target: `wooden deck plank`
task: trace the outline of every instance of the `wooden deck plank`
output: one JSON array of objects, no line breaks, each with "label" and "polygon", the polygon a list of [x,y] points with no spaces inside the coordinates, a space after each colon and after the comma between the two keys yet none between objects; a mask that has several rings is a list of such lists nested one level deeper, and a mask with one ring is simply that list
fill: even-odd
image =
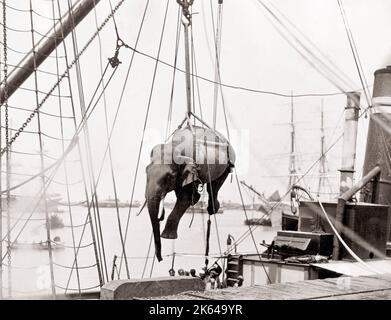
[{"label": "wooden deck plank", "polygon": [[380,291],[362,293],[352,294],[341,296],[333,297],[329,297],[317,299],[315,300],[335,300],[336,298],[339,300],[391,300],[391,290],[384,290]]},{"label": "wooden deck plank", "polygon": [[218,290],[210,290],[193,294],[188,294],[184,293],[173,297],[160,297],[164,299],[204,300],[308,300],[353,299],[391,300],[391,274],[383,275],[355,277],[332,278],[321,280],[313,280],[258,286],[234,288],[230,288]]}]

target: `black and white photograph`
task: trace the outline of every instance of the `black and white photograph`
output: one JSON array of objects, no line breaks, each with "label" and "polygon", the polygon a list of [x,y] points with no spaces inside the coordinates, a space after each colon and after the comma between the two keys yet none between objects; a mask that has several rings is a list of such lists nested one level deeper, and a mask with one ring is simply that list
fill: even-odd
[{"label": "black and white photograph", "polygon": [[391,300],[391,0],[0,0],[0,299],[4,300],[124,300],[142,305],[142,316],[163,318],[232,317],[249,320],[250,308],[268,308],[264,301],[285,300]]}]

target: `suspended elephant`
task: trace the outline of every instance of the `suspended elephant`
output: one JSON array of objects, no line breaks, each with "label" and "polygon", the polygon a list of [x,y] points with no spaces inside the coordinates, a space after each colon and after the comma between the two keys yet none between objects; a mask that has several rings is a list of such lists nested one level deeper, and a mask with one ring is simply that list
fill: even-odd
[{"label": "suspended elephant", "polygon": [[[221,187],[234,166],[235,160],[235,154],[232,147],[225,137],[213,130],[195,126],[179,129],[174,133],[170,142],[165,144],[161,144],[154,147],[151,153],[151,162],[146,169],[147,179],[145,196],[153,231],[156,257],[161,262],[161,237],[168,239],[176,239],[179,221],[190,206],[196,204],[200,198],[198,188],[202,185],[207,184],[207,190],[209,197],[207,211],[211,215],[217,212],[220,206],[217,196]],[[160,223],[164,218],[164,208],[163,204],[165,196],[174,190],[177,198],[175,205],[166,222],[164,230],[160,236]]]}]

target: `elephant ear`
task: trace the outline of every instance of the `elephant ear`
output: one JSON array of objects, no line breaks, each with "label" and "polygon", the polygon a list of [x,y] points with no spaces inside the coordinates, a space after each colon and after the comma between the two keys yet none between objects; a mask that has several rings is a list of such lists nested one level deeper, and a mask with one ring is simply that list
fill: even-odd
[{"label": "elephant ear", "polygon": [[183,170],[182,175],[182,179],[183,179],[182,183],[182,187],[183,187],[195,181],[199,180],[198,172],[198,168],[197,164],[193,162],[194,163],[190,163],[186,164]]},{"label": "elephant ear", "polygon": [[164,156],[165,144],[159,144],[155,146],[154,146],[150,154],[151,163],[159,164],[163,164],[164,158]]}]

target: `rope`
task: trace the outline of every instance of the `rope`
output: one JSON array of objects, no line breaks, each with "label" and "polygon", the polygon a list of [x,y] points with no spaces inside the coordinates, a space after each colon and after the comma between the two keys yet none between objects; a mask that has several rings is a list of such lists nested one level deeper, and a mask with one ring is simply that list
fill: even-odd
[{"label": "rope", "polygon": [[349,24],[342,1],[341,0],[337,0],[338,5],[340,10],[343,21],[349,42],[353,56],[358,73],[362,87],[367,103],[368,106],[371,106],[371,101],[370,96],[367,91],[366,89],[368,86],[363,70],[362,65],[357,49],[351,30]]},{"label": "rope", "polygon": [[[291,192],[292,188],[289,188],[286,193],[282,196],[280,201],[276,202],[264,216],[269,217],[273,210],[281,204],[283,199]],[[230,250],[227,250],[227,254],[233,250],[235,244],[237,246],[243,241],[247,238],[248,234],[249,231],[246,231],[236,240]],[[321,159],[321,157],[320,157],[315,161],[313,162],[307,170],[297,181],[297,183],[300,182],[303,177],[308,175],[311,171],[317,165]],[[323,155],[323,156],[327,155],[330,150],[332,150],[335,145],[343,138],[343,133],[336,138],[336,139],[325,151]],[[368,108],[364,109],[357,119],[359,119],[366,114]],[[260,226],[258,225],[255,225],[251,226],[251,231],[253,231]],[[261,218],[256,221],[260,222],[263,221],[264,217]]]},{"label": "rope", "polygon": [[0,156],[2,156],[12,143],[17,139],[20,134],[31,121],[32,119],[54,91],[60,83],[68,74],[70,69],[78,62],[80,57],[86,50],[95,38],[97,36],[98,32],[102,30],[110,19],[111,19],[115,12],[118,10],[125,0],[120,0],[117,4],[113,10],[106,18],[99,27],[98,29],[91,37],[80,51],[75,56],[74,60],[69,64],[68,63],[65,72],[61,76],[59,80],[55,84],[48,92],[38,105],[26,120],[20,128],[18,132],[10,139],[9,143],[2,150],[1,148]]},{"label": "rope", "polygon": [[[115,125],[115,124],[117,120],[120,108],[121,107],[126,85],[128,81],[135,54],[133,54],[128,68],[127,73],[119,101],[111,130],[109,139],[111,142],[111,139]],[[104,164],[104,161],[106,157],[108,149],[107,145],[105,151],[103,158],[97,179],[96,186],[97,187],[100,179]],[[146,5],[141,24],[138,35],[136,41],[136,47],[138,42],[144,22],[149,2],[149,0],[148,1]],[[94,233],[92,223],[90,223],[93,237],[94,237]],[[88,204],[88,210],[90,210],[91,206],[92,205]],[[98,272],[100,276],[100,274],[99,269],[98,267]],[[95,250],[96,252],[96,248],[94,246]],[[86,192],[87,197],[88,199],[88,196]],[[83,229],[83,233],[84,235],[84,231]],[[97,257],[97,252],[96,255]]]},{"label": "rope", "polygon": [[[70,220],[70,226],[71,234],[72,238],[73,252],[75,259],[77,284],[79,289],[79,293],[81,292],[80,290],[81,286],[80,281],[79,267],[77,259],[76,251],[75,246],[76,248],[75,227],[73,222],[71,200],[69,186],[68,175],[67,162],[65,158],[64,163],[64,170],[66,191],[67,197],[69,218]],[[60,118],[60,126],[62,142],[62,152],[65,153],[64,133],[63,114],[62,105],[62,101],[59,97],[58,103]],[[53,0],[52,4],[53,30],[56,24],[55,17],[55,4]],[[57,79],[59,79],[59,64],[56,58],[56,66]],[[55,56],[58,57],[58,47],[56,43],[55,48]],[[58,85],[58,95],[61,96],[61,89]],[[53,180],[53,182],[58,184],[60,183]],[[65,58],[66,56],[66,50],[65,52]],[[72,183],[73,186],[76,183]],[[67,225],[63,227],[68,227]],[[83,180],[80,181],[83,182]]]},{"label": "rope", "polygon": [[177,25],[176,38],[175,44],[176,42],[175,51],[174,62],[173,75],[171,89],[169,107],[167,122],[166,133],[167,140],[169,136],[169,132],[171,132],[172,111],[173,109],[174,91],[175,85],[176,73],[177,69],[176,69],[178,57],[179,45],[180,38],[182,25],[181,20],[181,8],[179,5],[178,10]]},{"label": "rope", "polygon": [[[21,55],[26,55],[31,53],[31,51],[24,51],[18,50],[8,45],[7,44],[7,48],[8,50]],[[56,57],[51,55],[41,54],[43,53],[36,52],[36,55],[42,56],[46,58],[49,58],[56,59]],[[57,58],[65,58],[65,56],[60,56]],[[0,44],[4,45],[4,43],[0,41]],[[51,74],[53,73],[49,73],[47,74]]]},{"label": "rope", "polygon": [[[143,269],[141,278],[144,278],[144,276],[146,269],[148,261],[149,258],[150,260],[150,252],[152,244],[153,238],[153,232],[151,232],[151,234],[148,248],[146,258],[145,256],[145,261]],[[123,257],[127,259],[129,258],[125,257]]]},{"label": "rope", "polygon": [[[76,138],[82,129],[85,124],[85,121],[87,121],[95,109],[96,106],[100,99],[101,95],[100,95],[97,102],[95,104],[92,108],[91,111],[90,109],[92,102],[89,105],[86,111],[86,114],[84,114],[82,119],[75,133],[72,143],[68,146],[67,151],[73,148],[74,144],[77,139]],[[42,191],[46,191],[46,190],[50,184],[52,179],[56,173],[59,167],[58,163],[57,166],[45,186]],[[38,197],[38,201],[36,205],[33,209],[32,212],[29,217],[30,218],[37,208],[39,203],[41,200],[43,196],[43,192],[40,193],[42,194]],[[24,229],[27,223],[25,223],[19,232],[13,243],[14,244],[17,240],[21,233]],[[116,69],[115,69],[106,85],[106,88],[115,73]],[[1,258],[3,259],[6,257],[4,256]],[[13,229],[16,225],[16,223],[13,227]],[[90,111],[88,115],[87,112]],[[63,156],[62,159],[64,158]]]},{"label": "rope", "polygon": [[[94,216],[95,224],[97,231],[96,235],[98,251],[100,257],[102,270],[102,274],[106,275],[106,281],[109,281],[107,263],[100,216],[100,212],[98,202],[97,190],[95,188],[95,180],[93,160],[88,124],[86,124],[83,129],[85,147],[86,151],[90,186],[91,192],[94,196],[92,197]],[[80,61],[76,61],[75,68],[76,66],[76,71],[78,91],[80,107],[81,112],[84,113],[86,107],[84,89]],[[73,49],[75,57],[79,50],[77,36],[75,30],[75,22],[72,20],[73,27],[71,32]],[[68,11],[71,12],[72,6],[70,0],[68,0]],[[102,75],[99,85],[104,82],[104,78]],[[96,29],[97,37],[99,37],[99,28]],[[103,90],[101,94],[105,94]],[[107,64],[106,71],[109,65]]]},{"label": "rope", "polygon": [[[256,0],[259,5],[269,14],[274,21],[273,25],[279,34],[290,44],[292,48],[296,50],[300,55],[305,60],[324,77],[329,81],[342,92],[346,92],[342,88],[342,86],[336,81],[340,81],[344,85],[350,87],[354,87],[345,78],[344,80],[344,75],[339,74],[323,61],[321,57],[316,56],[316,54],[297,37],[276,14],[271,8],[266,5],[264,1]],[[293,40],[293,41],[288,38],[286,34],[284,34],[282,30],[278,29],[275,23],[277,23]],[[315,64],[318,62],[319,66]],[[307,54],[308,56],[304,55]],[[330,75],[326,74],[329,73]]]},{"label": "rope", "polygon": [[[63,265],[58,263],[54,263],[55,266],[65,269],[72,269],[72,267],[70,266]],[[78,269],[90,269],[96,267],[96,264],[92,264],[94,265],[82,266],[78,266]],[[81,290],[79,284],[78,286],[79,290]]]},{"label": "rope", "polygon": [[[44,190],[43,194],[46,224],[46,233],[48,249],[49,263],[50,273],[51,291],[54,298],[56,296],[53,263],[53,258],[51,236],[51,232],[47,201],[46,191]],[[37,72],[36,71],[37,67],[35,62],[36,60],[35,50],[33,50],[34,67],[34,71],[35,99],[37,111],[37,118],[38,136],[40,155],[40,159],[41,171],[44,170],[43,143],[41,131],[41,124],[39,111],[38,80]],[[30,22],[31,32],[32,48],[35,48],[34,25],[34,21],[32,11],[33,6],[32,4],[32,0],[29,1],[30,11]],[[42,188],[45,184],[45,175],[42,173],[40,177],[42,181]],[[9,153],[9,147],[6,152]],[[8,146],[8,139],[6,144]]]},{"label": "rope", "polygon": [[[149,113],[151,106],[157,72],[158,66],[158,62],[156,62],[154,68],[153,76],[150,91],[145,117],[140,145],[139,148],[138,156],[135,170],[135,174],[132,187],[131,194],[130,203],[133,203],[133,200],[138,171],[140,163],[142,149],[143,147],[145,134],[148,121]],[[158,49],[157,57],[161,57],[160,56],[166,24],[169,5],[169,0],[166,0],[166,7],[164,16],[163,25],[161,31]],[[126,225],[124,241],[126,245],[126,243],[129,225],[132,205],[129,208]],[[125,252],[121,256],[119,271],[120,272],[122,267],[123,257],[125,256]]]},{"label": "rope", "polygon": [[[19,12],[30,12],[31,10],[29,9],[21,9],[14,6],[12,6],[8,4],[6,4],[6,1],[1,0],[0,3],[4,5],[4,3],[6,7],[12,10]],[[53,18],[46,16],[34,10],[31,11],[38,16],[45,19],[50,20],[54,19]],[[60,19],[56,19],[54,20],[58,20]]]},{"label": "rope", "polygon": [[[105,124],[107,141],[109,158],[111,176],[112,180],[116,211],[117,216],[117,220],[121,244],[123,252],[125,252],[125,246],[123,234],[122,230],[120,214],[118,204],[118,197],[116,181],[115,176],[112,156],[111,145],[109,138],[109,127],[107,109],[106,96],[104,92],[103,96],[103,100],[105,120]],[[100,34],[98,34],[99,51],[100,65],[100,71],[103,76],[103,69],[102,64],[103,66],[102,55],[102,46]],[[115,17],[113,15],[113,21],[117,37],[117,50],[119,50],[118,44],[120,40],[117,25],[115,21]],[[129,269],[128,262],[125,258],[125,265],[127,278],[130,279],[130,274]],[[98,26],[96,7],[94,7],[94,11],[96,27]],[[109,1],[111,9],[112,11],[111,1]],[[104,88],[104,83],[102,80],[102,85]]]},{"label": "rope", "polygon": [[[291,94],[286,94],[281,92],[264,90],[256,89],[243,86],[239,85],[235,85],[226,83],[220,83],[200,75],[190,74],[199,79],[214,85],[217,84],[227,88],[249,92],[253,93],[269,95],[276,96],[284,98],[291,98],[292,96]],[[178,67],[176,67],[172,64],[153,56],[149,54],[134,48],[127,45],[126,48],[140,55],[148,58],[161,64],[171,68],[174,68],[185,75],[186,71]],[[343,90],[340,92],[311,93],[295,94],[293,96],[295,98],[318,97],[334,96],[345,95],[348,93]],[[361,91],[357,89],[356,91]]]},{"label": "rope", "polygon": [[329,219],[328,215],[324,208],[322,203],[318,197],[318,202],[320,206],[322,212],[337,238],[353,258],[368,269],[376,274],[381,274],[381,272],[380,272],[366,263],[354,253],[350,247],[348,246]]},{"label": "rope", "polygon": [[[64,119],[73,119],[73,116],[70,116],[58,115],[46,112],[40,111],[41,116],[42,115],[46,115],[52,117]],[[29,112],[33,111],[30,109],[23,108],[21,107],[13,106],[9,105],[9,108],[12,109],[24,111]],[[57,97],[61,98],[62,97],[61,95],[57,95]]]}]

